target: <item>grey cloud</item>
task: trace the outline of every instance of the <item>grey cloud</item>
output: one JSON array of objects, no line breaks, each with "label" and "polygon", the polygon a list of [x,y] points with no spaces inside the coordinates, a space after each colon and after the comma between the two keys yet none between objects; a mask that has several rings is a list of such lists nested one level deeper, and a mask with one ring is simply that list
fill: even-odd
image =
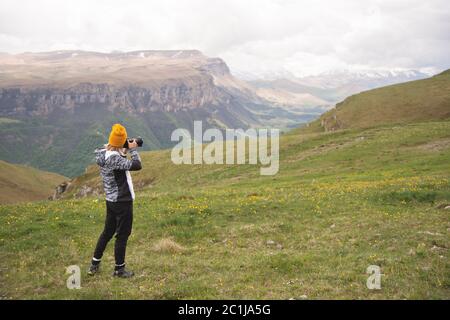
[{"label": "grey cloud", "polygon": [[78,0],[65,1],[53,0],[2,0],[0,7],[0,52],[41,51],[63,49],[79,49],[103,51],[149,49],[198,49],[209,55],[220,56],[228,62],[232,70],[257,73],[290,72],[303,75],[341,68],[434,68],[438,70],[450,67],[450,3],[444,0],[372,0],[368,1],[352,0],[343,1],[323,0],[308,1],[278,0],[238,0],[144,1],[102,0],[98,1]]}]

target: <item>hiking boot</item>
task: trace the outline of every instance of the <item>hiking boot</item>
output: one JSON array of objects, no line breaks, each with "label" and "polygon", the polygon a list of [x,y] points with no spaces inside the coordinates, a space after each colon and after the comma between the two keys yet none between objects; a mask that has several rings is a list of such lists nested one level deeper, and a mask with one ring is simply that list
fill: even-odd
[{"label": "hiking boot", "polygon": [[99,272],[99,270],[100,264],[95,265],[93,264],[92,263],[88,271],[88,275],[92,276]]},{"label": "hiking boot", "polygon": [[114,277],[125,278],[130,278],[134,276],[134,272],[132,271],[128,271],[124,269],[126,268],[120,268],[122,269],[115,270],[113,274]]}]

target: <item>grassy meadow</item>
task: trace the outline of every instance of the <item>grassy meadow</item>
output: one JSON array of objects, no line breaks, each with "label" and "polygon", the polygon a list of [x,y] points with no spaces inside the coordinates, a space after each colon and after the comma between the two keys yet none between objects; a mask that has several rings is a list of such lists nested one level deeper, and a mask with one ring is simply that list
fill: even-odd
[{"label": "grassy meadow", "polygon": [[[395,126],[383,126],[367,129],[346,130],[332,133],[307,133],[299,129],[280,137],[280,172],[274,176],[259,176],[259,165],[172,165],[169,151],[146,152],[142,154],[144,169],[133,176],[138,191],[134,207],[134,227],[127,251],[127,264],[137,275],[130,280],[113,279],[113,241],[107,247],[99,276],[88,277],[86,273],[97,238],[103,228],[105,205],[102,195],[77,199],[73,197],[81,186],[99,187],[98,170],[94,167],[89,168],[86,174],[76,179],[67,199],[0,206],[0,299],[11,299],[282,299],[450,299],[450,269],[448,251],[450,244],[450,210],[444,208],[450,201],[450,121],[438,121]],[[366,268],[373,264],[380,266],[382,271],[381,290],[369,290],[366,286]],[[75,264],[82,268],[81,290],[66,289],[66,267]]]}]

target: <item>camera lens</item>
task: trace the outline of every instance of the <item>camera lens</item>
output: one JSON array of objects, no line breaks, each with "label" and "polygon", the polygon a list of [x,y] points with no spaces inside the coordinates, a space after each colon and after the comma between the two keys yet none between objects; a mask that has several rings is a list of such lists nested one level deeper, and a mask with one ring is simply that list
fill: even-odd
[{"label": "camera lens", "polygon": [[126,140],[124,144],[124,148],[129,148],[129,142],[133,142],[134,141],[136,142],[138,147],[142,147],[143,143],[143,139],[140,137],[136,137],[138,138],[131,138]]}]

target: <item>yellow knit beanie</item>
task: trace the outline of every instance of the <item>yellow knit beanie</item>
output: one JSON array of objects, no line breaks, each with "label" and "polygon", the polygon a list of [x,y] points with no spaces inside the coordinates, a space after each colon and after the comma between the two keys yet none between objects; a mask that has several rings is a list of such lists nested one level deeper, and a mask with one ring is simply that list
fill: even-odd
[{"label": "yellow knit beanie", "polygon": [[111,132],[109,136],[109,143],[111,146],[121,148],[124,144],[127,138],[127,133],[125,127],[119,124],[113,124]]}]

